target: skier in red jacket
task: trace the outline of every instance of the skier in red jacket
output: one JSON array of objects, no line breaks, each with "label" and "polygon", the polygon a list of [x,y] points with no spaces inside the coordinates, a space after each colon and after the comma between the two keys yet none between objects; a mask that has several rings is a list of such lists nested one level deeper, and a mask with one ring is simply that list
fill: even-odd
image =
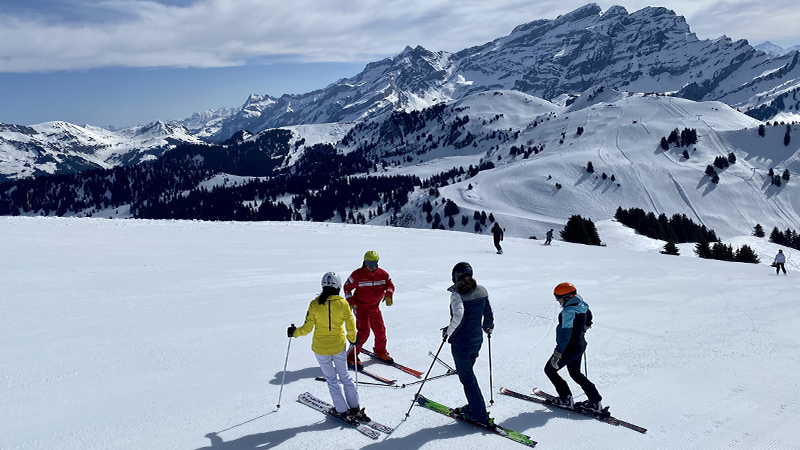
[{"label": "skier in red jacket", "polygon": [[384,300],[387,306],[393,305],[393,295],[395,288],[388,273],[378,266],[379,255],[374,251],[369,251],[365,253],[362,267],[352,272],[344,286],[347,301],[355,309],[357,333],[357,346],[355,354],[351,351],[348,355],[348,364],[352,365],[356,363],[361,367],[361,362],[356,357],[370,335],[370,329],[375,333],[375,340],[373,349],[378,358],[388,362],[394,362],[386,348],[386,331],[379,305]]}]

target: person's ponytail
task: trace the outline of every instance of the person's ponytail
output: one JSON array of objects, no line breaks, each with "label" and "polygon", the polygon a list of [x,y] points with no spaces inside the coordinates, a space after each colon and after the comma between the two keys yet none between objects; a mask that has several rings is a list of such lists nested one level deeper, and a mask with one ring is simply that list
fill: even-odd
[{"label": "person's ponytail", "polygon": [[318,302],[320,305],[324,305],[329,297],[333,295],[337,295],[340,293],[340,289],[329,286],[323,286],[322,291],[318,298]]}]

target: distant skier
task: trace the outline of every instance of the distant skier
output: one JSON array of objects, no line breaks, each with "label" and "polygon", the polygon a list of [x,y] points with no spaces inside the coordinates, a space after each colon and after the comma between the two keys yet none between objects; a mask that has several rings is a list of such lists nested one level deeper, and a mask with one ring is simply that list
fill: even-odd
[{"label": "distant skier", "polygon": [[[348,340],[351,344],[357,343],[356,326],[350,308],[346,300],[340,296],[341,278],[335,272],[327,272],[321,280],[322,292],[310,303],[304,323],[299,329],[293,325],[287,328],[288,337],[298,337],[306,335],[313,331],[312,349],[325,378],[333,401],[336,413],[349,422],[360,421],[370,421],[363,408],[359,408],[359,396],[356,387],[349,374],[346,362],[346,345]],[[342,327],[346,328],[346,334]]]},{"label": "distant skier", "polygon": [[454,411],[466,419],[484,424],[491,428],[495,426],[494,419],[489,417],[481,391],[473,369],[483,342],[482,331],[490,335],[494,327],[492,310],[488,297],[488,293],[484,287],[477,284],[473,277],[473,270],[469,263],[459,262],[452,270],[452,280],[454,285],[447,289],[450,293],[450,310],[451,318],[449,326],[442,329],[443,336],[450,344],[456,370],[463,387],[468,404]]},{"label": "distant skier", "polygon": [[503,250],[500,243],[503,239],[503,230],[500,226],[498,222],[495,222],[491,232],[493,236],[494,245],[496,248],[498,254],[503,254]]},{"label": "distant skier", "polygon": [[[561,283],[554,288],[554,296],[563,309],[559,314],[559,323],[556,329],[556,338],[557,344],[552,356],[545,366],[544,371],[557,390],[559,396],[553,403],[559,406],[570,407],[579,407],[583,409],[598,412],[602,411],[601,396],[594,385],[580,371],[581,362],[587,345],[584,334],[592,325],[592,314],[587,303],[578,295],[575,286],[570,283]],[[589,400],[575,404],[569,387],[566,381],[559,376],[558,370],[566,366],[572,380],[580,385]]]},{"label": "distant skier", "polygon": [[353,352],[349,353],[347,359],[350,365],[358,364],[361,368],[361,362],[357,357],[370,335],[370,329],[375,333],[375,339],[373,349],[378,358],[390,363],[394,361],[387,350],[386,330],[382,314],[379,307],[383,300],[387,306],[392,306],[395,287],[388,273],[382,269],[378,267],[379,255],[374,251],[367,251],[364,256],[362,267],[352,272],[344,286],[344,290],[348,303],[354,307],[358,332],[358,344]]},{"label": "distant skier", "polygon": [[546,240],[544,244],[545,245],[551,245],[551,243],[553,235],[553,229],[550,229],[546,234]]},{"label": "distant skier", "polygon": [[774,264],[776,268],[776,275],[779,275],[782,268],[784,275],[788,274],[785,268],[785,262],[786,260],[785,255],[782,251],[780,248],[774,260]]}]

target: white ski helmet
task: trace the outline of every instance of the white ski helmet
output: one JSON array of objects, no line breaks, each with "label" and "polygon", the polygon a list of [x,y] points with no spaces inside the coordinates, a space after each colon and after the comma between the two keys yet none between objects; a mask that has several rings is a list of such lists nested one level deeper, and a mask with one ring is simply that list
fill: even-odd
[{"label": "white ski helmet", "polygon": [[341,289],[341,278],[337,273],[333,272],[328,272],[322,277],[321,284],[322,287],[332,287],[336,289]]}]

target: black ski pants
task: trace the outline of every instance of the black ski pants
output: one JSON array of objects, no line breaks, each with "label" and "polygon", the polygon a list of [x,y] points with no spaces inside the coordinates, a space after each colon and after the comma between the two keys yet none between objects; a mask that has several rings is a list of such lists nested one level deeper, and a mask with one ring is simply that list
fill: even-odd
[{"label": "black ski pants", "polygon": [[787,273],[784,263],[776,263],[776,274],[777,276],[782,268],[783,271],[785,275]]},{"label": "black ski pants", "polygon": [[581,373],[581,364],[585,348],[578,351],[566,352],[559,361],[559,369],[555,369],[548,360],[544,369],[545,373],[552,383],[560,397],[572,396],[568,383],[558,374],[558,370],[566,366],[570,376],[582,389],[587,396],[589,401],[595,402],[603,400],[595,386],[588,378]]}]

